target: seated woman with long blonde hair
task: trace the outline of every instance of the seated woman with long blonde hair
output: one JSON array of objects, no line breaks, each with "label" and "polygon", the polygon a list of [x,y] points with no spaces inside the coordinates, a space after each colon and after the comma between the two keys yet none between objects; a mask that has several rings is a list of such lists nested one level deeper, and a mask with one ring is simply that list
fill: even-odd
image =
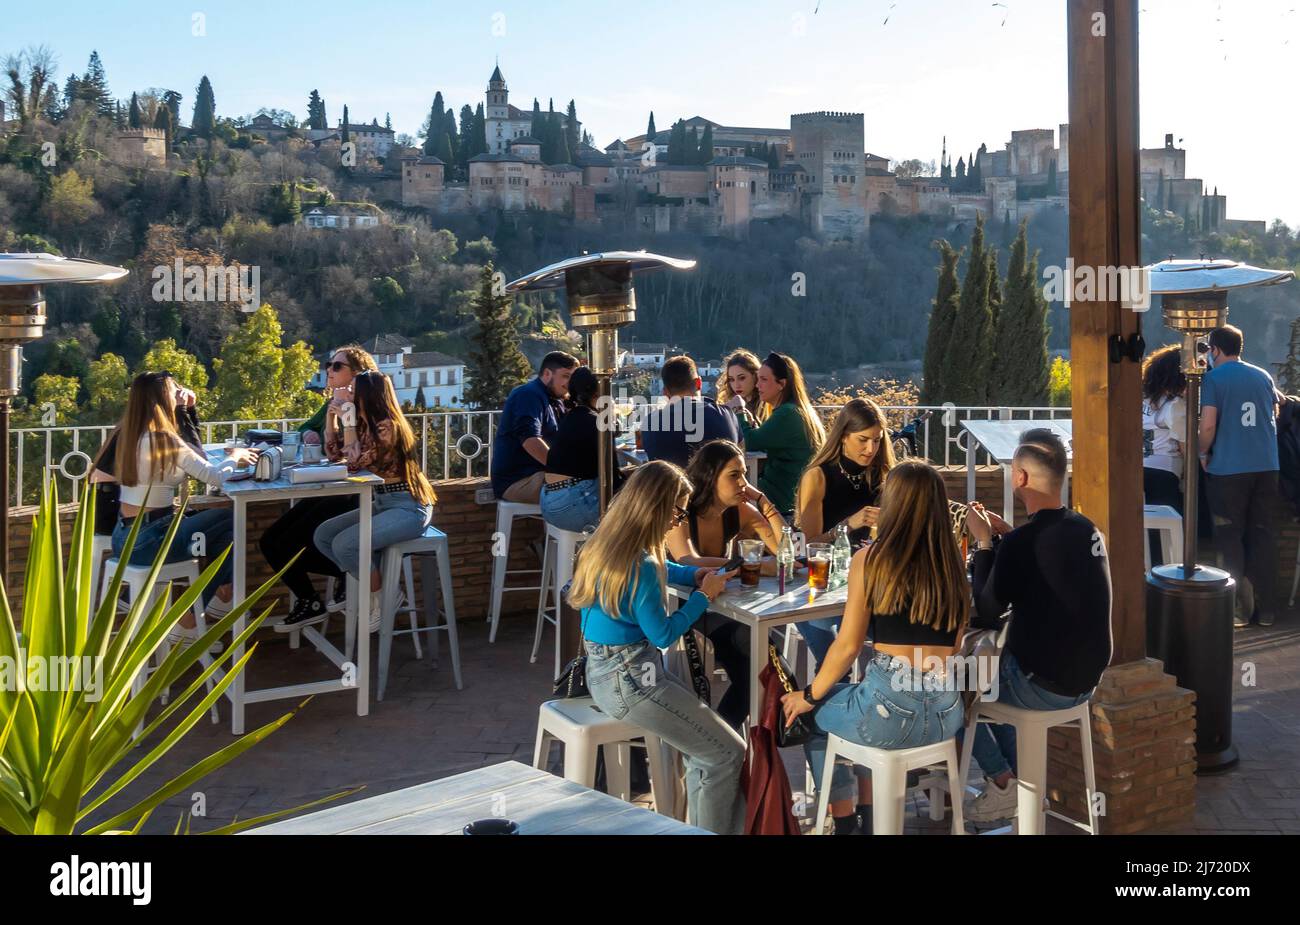
[{"label": "seated woman with long blonde hair", "polygon": [[[955,653],[958,637],[968,618],[970,591],[959,549],[951,530],[946,489],[938,471],[924,460],[903,460],[885,478],[876,542],[853,556],[847,585],[848,593],[842,624],[811,685],[782,697],[787,724],[810,710],[816,735],[804,746],[816,781],[821,784],[829,733],[855,743],[885,749],[902,749],[932,744],[956,735],[964,723],[961,696],[941,673],[921,670],[936,658],[942,666]],[[870,830],[870,787],[858,789],[862,804],[854,816],[853,779],[847,768],[836,766],[829,800],[837,835]],[[861,650],[870,628],[876,654],[858,684],[840,683]]]},{"label": "seated woman with long blonde hair", "polygon": [[[697,622],[730,576],[666,561],[665,536],[685,518],[691,486],[678,466],[654,460],[636,470],[612,502],[596,530],[579,554],[569,598],[571,605],[580,609],[587,661],[585,678],[593,700],[608,716],[631,723],[659,737],[685,756],[688,820],[717,834],[739,834],[745,821],[738,777],[746,748],[739,736],[686,686],[666,675],[658,649],[670,646]],[[666,605],[666,582],[699,586],[680,607],[670,615]]]}]

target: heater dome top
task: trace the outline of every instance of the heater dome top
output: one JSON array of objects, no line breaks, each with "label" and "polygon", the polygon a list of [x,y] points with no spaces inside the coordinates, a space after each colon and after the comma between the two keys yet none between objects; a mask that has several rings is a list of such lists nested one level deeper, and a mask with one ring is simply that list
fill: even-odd
[{"label": "heater dome top", "polygon": [[643,251],[614,251],[581,255],[546,266],[507,284],[506,291],[513,292],[565,288],[567,274],[572,271],[592,271],[598,268],[608,273],[621,275],[665,268],[684,270],[696,266],[696,260],[668,257]]},{"label": "heater dome top", "polygon": [[1245,288],[1253,286],[1277,284],[1292,279],[1295,275],[1293,271],[1255,267],[1241,262],[1224,259],[1170,259],[1145,267],[1149,272],[1150,290],[1153,295],[1172,295]]},{"label": "heater dome top", "polygon": [[42,285],[61,282],[80,283],[107,282],[119,279],[127,274],[127,269],[78,258],[69,258],[42,253],[19,253],[15,254],[0,254],[0,285]]}]

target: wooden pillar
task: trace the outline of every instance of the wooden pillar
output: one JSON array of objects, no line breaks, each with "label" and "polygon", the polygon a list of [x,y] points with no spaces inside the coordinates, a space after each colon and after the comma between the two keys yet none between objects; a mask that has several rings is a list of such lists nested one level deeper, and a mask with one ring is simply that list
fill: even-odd
[{"label": "wooden pillar", "polygon": [[[1140,332],[1141,315],[1122,307],[1113,292],[1096,293],[1110,298],[1070,302],[1073,439],[1073,495],[1075,507],[1095,523],[1106,540],[1113,590],[1112,627],[1115,653],[1092,701],[1092,724],[1101,831],[1115,834],[1178,826],[1190,820],[1194,806],[1195,737],[1193,693],[1177,687],[1158,661],[1146,658],[1145,589],[1139,364],[1129,359],[1111,362],[1110,340]],[[1103,268],[1140,268],[1138,0],[1067,0],[1069,63],[1069,253],[1077,272],[1087,266],[1104,279]],[[1049,798],[1060,809],[1077,818],[1085,814],[1078,735],[1055,731],[1049,742]]]}]

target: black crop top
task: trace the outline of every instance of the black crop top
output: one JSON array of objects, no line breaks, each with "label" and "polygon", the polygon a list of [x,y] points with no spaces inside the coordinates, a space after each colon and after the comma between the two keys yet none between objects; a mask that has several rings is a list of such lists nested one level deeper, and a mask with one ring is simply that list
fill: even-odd
[{"label": "black crop top", "polygon": [[[598,419],[596,411],[586,406],[579,406],[562,416],[557,432],[551,437],[545,472],[581,479],[598,479],[598,464],[599,442],[603,436],[598,427]],[[616,468],[614,481],[616,486],[621,483],[621,474]]]},{"label": "black crop top", "polygon": [[[844,459],[841,454],[837,459],[824,463],[819,467],[823,474],[825,486],[822,502],[822,522],[824,531],[832,531],[838,523],[868,506],[879,506],[880,488],[872,480],[874,473],[869,473],[866,468]],[[855,548],[870,536],[870,526],[850,530],[849,539]]]},{"label": "black crop top", "polygon": [[740,510],[737,506],[728,508],[722,513],[723,539],[722,548],[716,552],[702,549],[699,541],[697,516],[694,512],[688,513],[688,522],[691,541],[699,555],[719,557],[725,555],[728,543],[740,533]]},{"label": "black crop top", "polygon": [[936,630],[931,625],[911,622],[907,607],[899,614],[872,614],[869,630],[874,644],[881,644],[899,646],[935,646],[952,647],[956,645],[957,630],[948,631]]}]

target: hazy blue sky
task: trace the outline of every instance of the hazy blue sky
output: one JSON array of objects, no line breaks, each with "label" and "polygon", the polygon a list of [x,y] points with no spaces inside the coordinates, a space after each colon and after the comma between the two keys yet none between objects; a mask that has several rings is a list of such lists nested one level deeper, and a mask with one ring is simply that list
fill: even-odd
[{"label": "hazy blue sky", "polygon": [[[211,77],[220,115],[246,115],[263,106],[289,109],[303,118],[310,89],[321,90],[333,125],[346,102],[355,122],[391,114],[396,131],[416,134],[438,88],[453,106],[480,102],[495,59],[499,59],[515,104],[528,109],[534,96],[563,108],[571,97],[598,144],[640,133],[652,108],[659,128],[696,113],[725,124],[788,127],[790,113],[823,109],[863,111],[868,150],[893,158],[938,159],[944,134],[955,159],[984,143],[1000,149],[1013,129],[1056,126],[1067,118],[1064,0],[819,0],[615,3],[553,1],[521,3],[309,0],[301,2],[191,0],[187,3],[132,0],[11,3],[0,16],[0,55],[42,41],[58,53],[61,80],[70,70],[83,71],[90,49],[98,49],[115,95],[156,85],[180,90],[187,122],[200,75]],[[1290,0],[1142,0],[1142,144],[1158,146],[1169,131],[1188,149],[1187,172],[1228,195],[1229,218],[1273,218],[1300,226],[1300,185],[1294,178],[1297,133],[1293,94],[1300,65],[1300,2]],[[206,35],[195,35],[194,13],[203,13]]]}]

